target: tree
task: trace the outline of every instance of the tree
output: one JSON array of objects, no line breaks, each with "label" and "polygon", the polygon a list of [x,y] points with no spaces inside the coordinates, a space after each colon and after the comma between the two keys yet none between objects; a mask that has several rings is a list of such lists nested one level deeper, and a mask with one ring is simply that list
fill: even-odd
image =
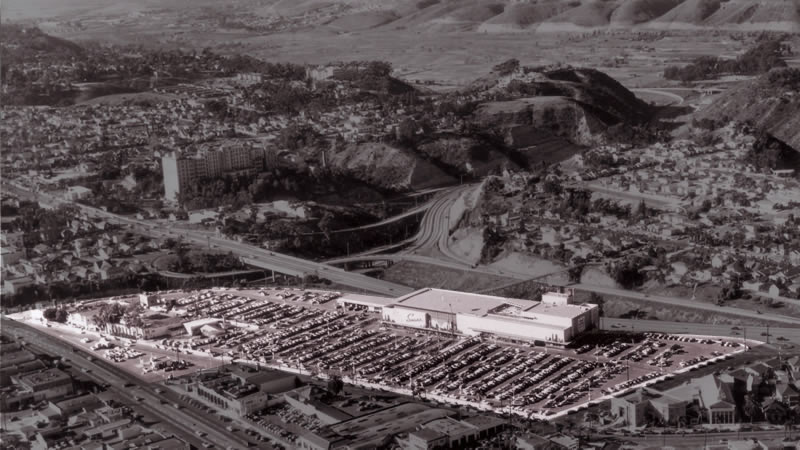
[{"label": "tree", "polygon": [[65,323],[67,320],[68,314],[66,310],[62,308],[60,308],[56,310],[55,321],[61,323]]},{"label": "tree", "polygon": [[57,312],[56,308],[48,308],[43,311],[43,317],[48,320],[53,321],[55,321],[56,317],[56,312]]},{"label": "tree", "polygon": [[183,271],[188,265],[188,259],[189,247],[180,239],[175,246],[175,252],[177,260],[177,265],[179,270]]},{"label": "tree", "polygon": [[576,283],[580,282],[580,280],[583,270],[584,266],[583,264],[579,264],[569,268],[568,273],[570,282]]},{"label": "tree", "polygon": [[327,387],[329,391],[336,395],[337,395],[342,391],[344,387],[344,383],[341,378],[342,377],[337,376],[333,376],[328,382]]},{"label": "tree", "polygon": [[593,291],[590,295],[589,300],[588,302],[592,304],[597,304],[599,307],[599,315],[602,316],[604,315],[604,297],[594,292]]},{"label": "tree", "polygon": [[542,188],[544,193],[555,195],[559,195],[563,192],[563,188],[560,182],[556,179],[547,179],[543,184]]},{"label": "tree", "polygon": [[749,420],[751,424],[758,419],[761,413],[761,409],[753,394],[751,393],[746,395],[744,404],[743,409],[744,414]]},{"label": "tree", "polygon": [[636,214],[637,218],[642,219],[644,219],[648,217],[648,209],[643,199],[642,199],[639,204],[637,208]]}]

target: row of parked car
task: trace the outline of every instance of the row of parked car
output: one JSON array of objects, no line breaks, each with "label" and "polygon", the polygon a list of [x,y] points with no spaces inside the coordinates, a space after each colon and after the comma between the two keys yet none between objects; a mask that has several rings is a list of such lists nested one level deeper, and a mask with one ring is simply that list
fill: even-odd
[{"label": "row of parked car", "polygon": [[621,391],[635,385],[637,385],[653,379],[663,375],[663,374],[656,372],[651,372],[633,379],[617,384],[613,386],[602,391],[605,394],[610,394]]},{"label": "row of parked car", "polygon": [[271,296],[283,300],[307,302],[314,305],[323,304],[327,303],[340,297],[342,293],[336,292],[332,292],[312,291],[295,288],[277,288],[279,289],[267,290],[261,290],[260,293],[266,296]]},{"label": "row of parked car", "polygon": [[607,358],[611,358],[616,356],[622,353],[631,347],[631,345],[627,343],[618,341],[611,344],[599,347],[594,353],[595,356],[601,356]]},{"label": "row of parked car", "polygon": [[145,355],[143,353],[131,348],[116,347],[111,349],[106,350],[105,357],[115,362],[120,363],[130,359],[138,358]]}]

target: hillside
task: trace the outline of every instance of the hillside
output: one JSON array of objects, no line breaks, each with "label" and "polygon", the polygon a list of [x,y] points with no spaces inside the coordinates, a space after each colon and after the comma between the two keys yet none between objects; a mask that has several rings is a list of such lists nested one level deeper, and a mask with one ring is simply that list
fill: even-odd
[{"label": "hillside", "polygon": [[702,24],[721,7],[721,0],[686,0],[676,7],[654,20],[651,25],[656,26],[664,25],[670,27],[677,27],[689,25],[698,26]]},{"label": "hillside", "polygon": [[698,120],[707,119],[718,121],[734,120],[745,123],[750,123],[774,136],[796,150],[800,151],[800,86],[800,69],[775,69],[774,70],[752,81],[746,82],[728,90],[708,106],[698,111],[695,116]]},{"label": "hillside", "polygon": [[584,68],[517,68],[512,71],[513,61],[496,66],[492,73],[475,81],[467,90],[488,100],[479,104],[473,115],[473,121],[480,127],[494,130],[503,137],[507,145],[519,150],[524,154],[546,142],[551,145],[558,140],[567,147],[571,145],[585,146],[594,145],[606,140],[609,127],[619,124],[634,125],[648,120],[651,112],[649,106],[612,78],[600,71]]},{"label": "hillside", "polygon": [[653,20],[667,13],[681,4],[683,0],[626,0],[615,9],[610,18],[611,24],[615,26],[626,26],[642,24]]},{"label": "hillside", "polygon": [[595,0],[597,1],[588,1],[575,8],[571,8],[560,14],[548,20],[549,23],[556,24],[569,24],[580,27],[593,28],[604,27],[609,25],[612,14],[619,4],[611,1]]},{"label": "hillside", "polygon": [[[232,17],[247,16],[258,23],[265,19],[271,24],[261,31],[269,33],[318,28],[340,33],[356,32],[368,29],[405,30],[424,32],[476,31],[483,33],[503,33],[528,30],[547,31],[580,30],[602,28],[713,28],[737,30],[800,31],[799,0],[473,0],[344,0],[333,2],[326,0],[231,0],[221,3],[208,0],[142,0],[135,2],[124,0],[7,0],[3,5],[6,16],[14,19],[58,17],[69,21],[78,10],[84,18],[129,20],[132,14],[146,15],[152,19],[160,15],[167,17],[177,12],[190,22],[196,19],[202,21],[211,13]],[[194,18],[186,10],[197,10],[198,16]]]},{"label": "hillside", "polygon": [[71,58],[83,55],[84,51],[79,45],[69,41],[43,33],[37,28],[26,28],[19,26],[4,24],[0,28],[0,42],[2,42],[2,59],[5,66],[14,64],[16,60],[24,58],[29,59],[39,58],[44,59],[67,60]]}]

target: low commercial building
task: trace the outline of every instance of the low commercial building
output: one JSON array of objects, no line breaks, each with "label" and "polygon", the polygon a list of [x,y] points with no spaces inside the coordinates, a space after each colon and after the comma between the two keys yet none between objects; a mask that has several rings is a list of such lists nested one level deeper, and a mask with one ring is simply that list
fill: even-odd
[{"label": "low commercial building", "polygon": [[[31,372],[21,372],[10,377],[13,383],[0,388],[0,411],[6,411],[18,409],[35,402],[60,398],[74,393],[73,381],[70,375],[56,368],[50,368]],[[24,364],[31,364],[30,361]]]},{"label": "low commercial building", "polygon": [[567,343],[580,333],[596,327],[599,322],[599,307],[592,304],[572,304],[572,293],[546,293],[540,301],[507,298],[437,289],[422,289],[397,299],[381,309],[384,320],[403,326],[432,329],[469,335],[488,334],[514,340],[533,341],[537,340],[554,343]]},{"label": "low commercial building", "polygon": [[17,380],[18,384],[26,387],[36,394],[36,396],[45,399],[50,399],[62,397],[73,393],[73,381],[70,375],[56,368],[51,368],[42,371],[25,374],[18,377]]},{"label": "low commercial building", "polygon": [[196,398],[213,407],[228,413],[241,417],[267,407],[270,397],[268,393],[260,390],[256,385],[244,382],[229,373],[214,371],[200,374],[192,384],[187,388]]},{"label": "low commercial building", "polygon": [[298,438],[298,443],[299,448],[325,450],[342,447],[352,449],[364,449],[379,448],[388,444],[396,434],[410,432],[420,426],[433,420],[454,415],[454,411],[432,408],[416,403],[403,403],[368,414],[327,426],[313,432],[309,430]]},{"label": "low commercial building", "polygon": [[384,307],[388,306],[395,302],[394,298],[355,294],[354,294],[347,293],[341,296],[340,298],[336,299],[337,307],[349,310],[363,310],[381,313]]},{"label": "low commercial building", "polygon": [[99,399],[93,394],[84,394],[54,402],[51,401],[49,407],[52,411],[61,416],[68,417],[76,413],[84,410],[93,411],[102,405]]},{"label": "low commercial building", "polygon": [[246,366],[236,366],[230,370],[231,376],[237,379],[243,384],[251,384],[257,387],[261,391],[270,394],[276,394],[286,392],[296,388],[299,383],[297,376],[293,374],[276,370],[262,368],[257,370]]},{"label": "low commercial building", "polygon": [[183,320],[179,317],[156,312],[141,316],[141,323],[135,324],[127,323],[124,317],[119,323],[105,325],[107,332],[113,335],[131,338],[142,339],[151,339],[184,334]]},{"label": "low commercial building", "polygon": [[475,416],[460,420],[454,418],[455,411],[428,407],[418,403],[404,403],[370,413],[331,424],[313,432],[309,431],[300,436],[297,443],[300,448],[325,450],[333,448],[365,449],[389,447],[395,439],[401,439],[401,448],[422,449],[447,448],[473,448],[478,440],[488,437],[504,428],[507,422],[497,418],[485,416]]}]

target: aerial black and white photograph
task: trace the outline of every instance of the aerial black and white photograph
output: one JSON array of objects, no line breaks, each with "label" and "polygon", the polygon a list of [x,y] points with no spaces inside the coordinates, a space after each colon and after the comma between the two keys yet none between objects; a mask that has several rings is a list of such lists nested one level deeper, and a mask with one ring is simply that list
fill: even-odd
[{"label": "aerial black and white photograph", "polygon": [[0,16],[0,449],[80,450],[296,449],[800,450],[800,0],[1,0]]}]

